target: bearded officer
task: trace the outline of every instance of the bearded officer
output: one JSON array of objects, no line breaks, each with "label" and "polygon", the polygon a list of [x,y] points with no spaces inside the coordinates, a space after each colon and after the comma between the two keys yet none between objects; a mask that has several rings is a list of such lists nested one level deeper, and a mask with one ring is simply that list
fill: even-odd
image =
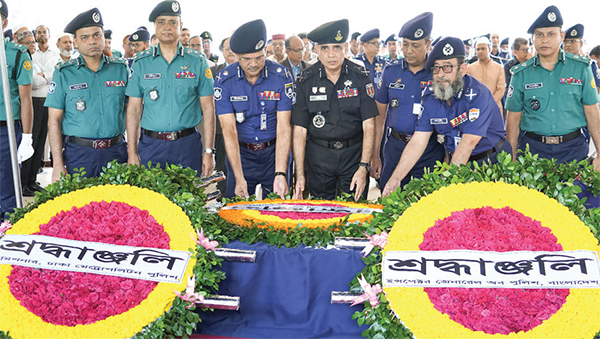
[{"label": "bearded officer", "polygon": [[[426,12],[410,20],[401,28],[399,35],[402,39],[403,59],[392,61],[386,65],[380,81],[377,85],[375,98],[380,114],[376,121],[376,145],[374,152],[371,173],[375,179],[380,179],[380,187],[382,190],[396,167],[404,149],[414,133],[418,117],[421,112],[421,94],[424,88],[432,84],[432,75],[431,70],[425,67],[427,55],[431,42],[430,36],[432,28],[433,14]],[[402,182],[402,186],[408,183],[411,177],[419,178],[423,176],[425,168],[433,168],[437,161],[443,161],[445,157],[445,151],[443,145],[437,141],[437,136],[434,132],[430,138],[423,155]],[[381,142],[385,143],[380,147]]]},{"label": "bearded officer", "polygon": [[265,59],[266,28],[263,20],[255,20],[240,26],[230,37],[230,48],[238,56],[238,61],[223,69],[216,77],[214,96],[216,103],[216,111],[222,128],[227,155],[226,164],[228,173],[227,184],[227,197],[239,196],[248,197],[250,192],[254,192],[258,184],[262,184],[263,198],[271,191],[283,197],[288,193],[287,176],[290,150],[291,128],[290,117],[294,95],[292,78],[287,68],[277,63]]},{"label": "bearded officer", "polygon": [[415,132],[404,150],[398,165],[383,190],[382,196],[387,196],[397,189],[425,151],[432,134],[436,132],[445,136],[445,147],[451,161],[459,165],[472,161],[497,163],[496,155],[502,151],[511,153],[511,147],[505,138],[506,134],[499,108],[488,88],[467,73],[464,43],[459,38],[447,37],[442,39],[436,44],[428,58],[425,67],[433,72],[433,84],[425,89],[422,96],[422,111],[419,116]]},{"label": "bearded officer", "polygon": [[[532,154],[539,154],[540,157],[556,159],[558,164],[575,160],[580,161],[588,156],[590,134],[594,141],[596,149],[600,149],[600,120],[598,108],[598,94],[588,58],[564,52],[560,47],[565,34],[561,28],[563,21],[559,9],[550,5],[529,28],[537,54],[527,61],[511,68],[513,74],[508,90],[506,103],[507,115],[507,128],[508,139],[515,149],[525,150],[527,143]],[[600,157],[593,160],[594,169],[600,170]]]},{"label": "bearded officer", "polygon": [[77,15],[66,27],[64,31],[73,35],[74,43],[81,55],[77,58],[66,61],[56,66],[45,104],[49,109],[49,141],[53,157],[53,182],[59,180],[61,174],[73,174],[75,169],[83,167],[87,176],[98,176],[106,164],[115,159],[120,163],[127,162],[127,152],[123,137],[125,129],[125,91],[129,75],[129,71],[126,62],[123,58],[110,57],[103,55],[104,43],[103,24],[101,15],[97,7]]},{"label": "bearded officer", "polygon": [[378,114],[374,98],[374,88],[365,68],[345,59],[349,27],[347,19],[323,24],[308,34],[308,39],[318,44],[317,50],[319,61],[301,73],[298,79],[296,91],[297,100],[292,112],[292,122],[294,126],[294,158],[297,168],[296,198],[301,198],[305,188],[304,165],[306,161],[310,194],[315,197],[333,199],[342,192],[354,191],[355,200],[367,195],[368,176],[373,148],[375,118]]},{"label": "bearded officer", "polygon": [[[159,45],[137,54],[132,65],[132,74],[126,93],[129,97],[127,112],[128,163],[137,165],[146,164],[151,161],[153,165],[159,164],[163,167],[170,163],[194,169],[199,175],[208,176],[214,169],[214,123],[213,82],[212,75],[205,57],[195,50],[183,47],[179,41],[182,26],[180,4],[176,1],[161,1],[149,15],[149,21],[154,23]],[[201,136],[196,127],[204,119],[204,149]]]}]

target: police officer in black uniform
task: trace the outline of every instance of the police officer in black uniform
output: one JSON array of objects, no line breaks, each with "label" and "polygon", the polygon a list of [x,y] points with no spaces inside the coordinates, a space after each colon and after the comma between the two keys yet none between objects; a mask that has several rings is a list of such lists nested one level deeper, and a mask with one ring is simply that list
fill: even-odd
[{"label": "police officer in black uniform", "polygon": [[305,188],[304,165],[306,159],[310,195],[331,200],[341,191],[346,192],[355,191],[355,199],[367,195],[368,176],[374,141],[374,131],[375,117],[378,113],[374,98],[374,88],[366,70],[345,58],[349,28],[348,19],[323,24],[308,34],[308,39],[318,44],[317,50],[319,61],[301,73],[298,79],[296,91],[297,99],[292,111],[292,123],[294,127],[293,148],[297,171],[297,179],[295,197],[300,198]]}]

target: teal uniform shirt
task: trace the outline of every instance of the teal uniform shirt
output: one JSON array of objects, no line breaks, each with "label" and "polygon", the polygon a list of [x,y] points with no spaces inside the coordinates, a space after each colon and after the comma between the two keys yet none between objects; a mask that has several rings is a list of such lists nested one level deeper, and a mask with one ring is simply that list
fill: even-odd
[{"label": "teal uniform shirt", "polygon": [[197,51],[189,48],[185,48],[178,42],[178,52],[169,64],[161,54],[160,46],[150,48],[135,55],[132,67],[132,75],[125,94],[130,97],[143,98],[144,104],[141,122],[141,127],[147,130],[162,132],[172,132],[194,127],[203,120],[199,97],[213,95],[213,80],[211,72],[205,57]]},{"label": "teal uniform shirt", "polygon": [[96,139],[113,137],[124,133],[126,116],[125,105],[125,91],[129,75],[127,64],[123,58],[119,58],[103,56],[102,61],[96,73],[86,67],[83,57],[81,55],[76,59],[65,61],[56,66],[51,84],[49,88],[45,106],[64,111],[62,126],[63,135]]},{"label": "teal uniform shirt", "polygon": [[508,111],[518,112],[522,111],[520,130],[547,136],[565,135],[587,125],[583,105],[594,105],[599,101],[598,94],[588,58],[571,54],[560,50],[559,59],[553,70],[549,71],[541,66],[537,56],[512,68],[513,75],[508,89],[505,107]]},{"label": "teal uniform shirt", "polygon": [[[18,85],[24,86],[32,84],[33,78],[33,73],[31,59],[27,51],[27,47],[9,42],[5,41],[5,51],[8,67],[8,71],[10,94],[14,121],[20,119],[21,109]],[[0,93],[0,121],[6,121],[6,115],[4,97],[1,91]],[[17,66],[16,58],[18,53],[20,53],[20,57]],[[14,68],[17,67],[16,77],[13,78]],[[0,81],[0,91],[2,90],[2,84]]]}]

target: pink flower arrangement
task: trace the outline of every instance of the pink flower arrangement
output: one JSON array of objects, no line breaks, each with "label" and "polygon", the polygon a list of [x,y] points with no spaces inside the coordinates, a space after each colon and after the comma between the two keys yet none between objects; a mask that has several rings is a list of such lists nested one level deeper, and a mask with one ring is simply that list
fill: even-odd
[{"label": "pink flower arrangement", "polygon": [[[449,315],[451,319],[474,331],[482,331],[488,334],[509,334],[533,329],[558,311],[566,301],[569,291],[564,289],[531,289],[525,290],[505,289],[425,288],[430,300],[438,311]],[[436,221],[435,225],[426,231],[419,249],[426,251],[462,249],[495,251],[499,252],[512,251],[561,251],[562,247],[548,228],[542,226],[540,222],[536,221],[509,207],[498,209],[484,207],[454,212],[447,218]]]},{"label": "pink flower arrangement", "polygon": [[371,236],[364,232],[363,234],[369,239],[369,242],[361,252],[363,256],[367,256],[372,250],[375,246],[382,248],[388,243],[388,232],[384,231],[380,234],[375,234]]},{"label": "pink flower arrangement", "polygon": [[[261,214],[265,215],[269,215],[276,216],[283,219],[300,220],[314,220],[321,219],[338,218],[342,218],[349,214],[347,213],[317,213],[309,212],[275,211],[261,211]],[[299,205],[316,206],[320,206],[347,207],[342,205],[337,204],[325,203],[320,205],[316,205],[307,203],[296,203],[294,204],[284,203],[281,205]]]},{"label": "pink flower arrangement", "polygon": [[190,303],[186,308],[190,308],[197,303],[201,303],[204,301],[204,297],[199,292],[195,292],[195,283],[196,279],[194,275],[188,278],[188,282],[185,293],[183,295],[178,291],[174,289],[174,293],[180,298],[185,301]]},{"label": "pink flower arrangement", "polygon": [[215,249],[219,244],[217,241],[212,241],[207,237],[205,237],[202,229],[201,227],[200,231],[196,230],[197,234],[197,239],[195,238],[194,237],[192,232],[192,237],[196,242],[198,244],[205,248],[208,251],[214,251]]},{"label": "pink flower arrangement", "polygon": [[12,228],[12,224],[11,224],[10,220],[6,219],[8,220],[3,221],[0,225],[0,238],[4,235],[7,230]]},{"label": "pink flower arrangement", "polygon": [[[9,277],[9,283],[12,294],[31,312],[39,316],[46,322],[58,325],[73,326],[92,323],[124,312],[140,304],[156,286],[157,282],[84,273],[49,270],[37,270],[32,268],[15,266]],[[124,203],[91,202],[91,204],[59,213],[46,224],[42,225],[38,234],[69,239],[132,246],[169,249],[170,237],[149,213]]]},{"label": "pink flower arrangement", "polygon": [[358,281],[363,290],[363,294],[354,298],[351,306],[353,306],[368,300],[371,306],[374,307],[379,304],[378,294],[382,292],[383,290],[380,284],[370,285],[364,277],[364,274],[361,274],[361,278],[357,278]]}]

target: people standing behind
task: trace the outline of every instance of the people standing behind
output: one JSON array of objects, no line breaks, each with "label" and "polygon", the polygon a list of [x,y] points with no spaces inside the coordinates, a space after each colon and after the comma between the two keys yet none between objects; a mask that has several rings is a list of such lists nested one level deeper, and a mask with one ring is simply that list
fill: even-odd
[{"label": "people standing behind", "polygon": [[211,33],[207,31],[205,31],[200,34],[200,36],[202,39],[202,45],[203,51],[207,59],[215,64],[218,63],[218,55],[214,54],[211,50],[212,44],[213,39]]},{"label": "people standing behind", "polygon": [[[34,153],[32,145],[32,134],[31,134],[33,115],[31,92],[33,73],[31,59],[25,47],[17,45],[4,39],[10,97],[14,124],[15,137],[18,145],[17,160],[21,162],[26,160]],[[12,213],[16,205],[16,198],[14,186],[7,122],[7,114],[5,108],[4,96],[0,96],[0,221],[4,221],[8,217],[6,213]],[[8,8],[5,0],[0,0],[0,14],[2,21],[2,30],[5,30],[8,24]]]},{"label": "people standing behind", "polygon": [[[309,33],[308,38],[318,44],[319,61],[301,73],[296,86],[297,101],[293,108],[292,121],[294,127],[293,150],[297,176],[294,197],[300,200],[307,188],[315,198],[333,199],[343,192],[353,192],[355,200],[367,196],[368,176],[374,143],[375,116],[378,116],[377,107],[373,99],[374,93],[373,85],[364,68],[346,59],[349,24],[346,19],[323,24]],[[305,179],[305,159],[306,163],[308,180]]]},{"label": "people standing behind", "polygon": [[[199,175],[206,176],[212,173],[214,166],[214,121],[213,78],[205,57],[197,51],[183,47],[179,40],[182,27],[181,16],[181,9],[179,1],[161,1],[150,14],[149,21],[154,23],[156,34],[159,40],[159,45],[137,54],[132,67],[132,75],[126,90],[129,101],[127,110],[128,163],[135,165],[147,165],[149,161],[164,168],[167,164],[193,168]],[[203,121],[204,149],[201,135],[196,128]]]},{"label": "people standing behind", "polygon": [[44,75],[47,80],[51,82],[53,78],[55,67],[60,63],[68,60],[72,58],[73,54],[73,41],[70,33],[64,33],[58,37],[56,45],[58,49],[58,56],[53,59],[48,60],[44,66]]},{"label": "people standing behind", "polygon": [[[389,62],[384,69],[381,80],[376,86],[375,94],[379,115],[376,119],[375,148],[374,146],[371,174],[375,179],[379,179],[379,188],[383,189],[398,164],[405,148],[414,133],[418,118],[421,112],[421,94],[426,87],[432,84],[432,74],[430,69],[426,69],[427,53],[431,43],[431,35],[433,20],[433,13],[425,12],[406,22],[402,27],[398,35],[402,38],[402,50],[405,58]],[[412,177],[421,178],[426,168],[433,168],[437,161],[443,161],[445,157],[444,146],[437,141],[437,134],[432,134],[423,155],[402,182],[403,187]]]},{"label": "people standing behind", "polygon": [[476,41],[475,45],[478,61],[472,64],[468,65],[467,73],[475,78],[485,85],[491,92],[501,112],[503,111],[502,99],[504,95],[506,83],[503,67],[499,64],[492,61],[490,57],[491,49],[490,41],[485,37],[481,37]]},{"label": "people standing behind", "polygon": [[380,37],[380,30],[376,28],[366,32],[364,35],[360,36],[360,40],[364,48],[364,53],[360,54],[357,59],[363,62],[365,67],[369,72],[369,76],[373,84],[377,84],[387,60],[379,55],[378,55],[381,44]]},{"label": "people standing behind", "polygon": [[[597,104],[599,100],[590,65],[590,59],[564,52],[560,47],[565,34],[562,30],[563,19],[560,12],[556,6],[548,6],[530,27],[528,31],[532,36],[537,53],[533,58],[512,68],[513,75],[509,86],[506,103],[507,113],[506,129],[507,137],[516,153],[516,149],[525,150],[528,144],[532,154],[537,154],[543,158],[556,159],[558,164],[575,160],[580,161],[588,157],[590,135],[594,141],[596,149],[600,149],[600,114]],[[596,157],[592,163],[595,170],[600,170],[600,157]]]},{"label": "people standing behind", "polygon": [[317,61],[317,57],[316,53],[313,52],[313,44],[307,37],[307,33],[299,33],[298,36],[303,41],[304,47],[304,54],[302,60],[306,62],[309,66],[313,64]]},{"label": "people standing behind", "polygon": [[485,86],[467,73],[467,66],[464,62],[465,54],[464,44],[459,38],[445,37],[438,42],[428,57],[425,67],[433,71],[433,85],[427,86],[422,95],[422,111],[419,115],[415,131],[404,151],[398,165],[383,190],[382,196],[386,197],[396,190],[421,156],[434,132],[445,135],[445,147],[451,162],[459,165],[474,161],[497,163],[497,154],[503,151],[510,153],[511,148],[505,137],[506,133],[504,129],[500,110],[490,92]]},{"label": "people standing behind", "polygon": [[157,34],[152,34],[150,41],[150,45],[155,46],[159,45],[158,44],[158,39],[156,35]]},{"label": "people standing behind", "polygon": [[111,57],[113,56],[117,57],[121,57],[123,55],[118,51],[113,51],[112,48],[112,30],[108,29],[104,30],[104,34],[105,46],[103,51],[104,55]]},{"label": "people standing behind", "polygon": [[358,57],[360,53],[359,50],[359,45],[360,43],[359,38],[361,34],[358,32],[354,32],[351,36],[349,43],[350,47],[349,49],[348,58],[353,59],[359,58]]},{"label": "people standing behind", "polygon": [[230,37],[226,37],[228,38],[223,39],[220,45],[219,44],[219,49],[223,55],[224,61],[223,63],[211,67],[211,71],[213,75],[213,80],[217,73],[223,69],[232,64],[238,61],[235,53],[231,50],[230,45]]},{"label": "people standing behind", "polygon": [[34,31],[35,35],[35,39],[37,43],[37,49],[32,58],[36,60],[42,66],[46,64],[49,59],[55,59],[58,55],[58,51],[54,48],[49,45],[50,31],[47,27],[43,25],[39,25]]},{"label": "people standing behind", "polygon": [[502,66],[506,63],[509,56],[508,51],[505,51],[500,48],[500,37],[498,33],[491,33],[489,37],[489,39],[491,42],[491,50],[490,54],[494,57],[498,58],[499,61]]},{"label": "people standing behind", "polygon": [[189,46],[191,35],[191,34],[188,28],[182,28],[179,37],[179,42],[181,43],[183,47],[191,47]]},{"label": "people standing behind", "polygon": [[106,164],[114,160],[120,163],[127,162],[127,147],[124,141],[125,121],[125,91],[129,75],[129,70],[123,58],[109,57],[103,54],[105,42],[102,17],[97,7],[77,15],[63,30],[74,35],[74,43],[80,54],[78,58],[63,62],[56,67],[45,104],[49,109],[49,141],[52,153],[53,165],[52,181],[56,183],[63,175],[75,173],[75,169],[84,168],[86,177],[98,176]]},{"label": "people standing behind", "polygon": [[122,45],[124,52],[122,55],[123,58],[128,59],[132,58],[134,54],[130,43],[129,40],[130,35],[128,34],[123,38]]},{"label": "people standing behind", "polygon": [[190,43],[189,47],[202,53],[204,53],[202,47],[202,39],[200,36],[196,35],[190,38]]},{"label": "people standing behind", "polygon": [[150,35],[148,31],[145,27],[140,27],[133,33],[129,37],[130,44],[134,55],[149,48]]},{"label": "people standing behind", "polygon": [[266,26],[261,19],[242,24],[232,35],[230,42],[231,49],[238,57],[239,61],[222,70],[216,77],[214,92],[217,115],[221,123],[227,154],[226,166],[228,170],[226,197],[248,197],[261,183],[264,197],[271,191],[282,197],[289,192],[287,180],[291,138],[291,127],[290,118],[294,95],[292,78],[287,68],[275,62],[265,59]]},{"label": "people standing behind", "polygon": [[295,36],[291,36],[285,40],[285,48],[287,57],[280,63],[287,68],[290,72],[293,78],[294,83],[296,82],[297,78],[302,71],[308,67],[307,63],[302,60],[304,54],[305,48],[303,41],[299,37]]},{"label": "people standing behind", "polygon": [[392,34],[385,40],[384,44],[387,48],[388,54],[384,55],[383,57],[389,61],[390,61],[402,58],[401,57],[397,52],[398,48],[398,39],[396,35],[397,34]]},{"label": "people standing behind", "polygon": [[272,37],[273,55],[267,58],[267,60],[274,61],[278,63],[280,63],[284,60],[286,56],[284,50],[285,52],[284,46],[285,48],[285,34],[274,34]]},{"label": "people standing behind", "polygon": [[[578,56],[583,56],[584,32],[584,26],[580,24],[577,24],[570,28],[565,31],[565,37],[563,41],[563,45],[564,51]],[[597,89],[600,91],[600,73],[597,63],[596,64],[595,60],[591,62],[592,74],[593,74]]]}]

